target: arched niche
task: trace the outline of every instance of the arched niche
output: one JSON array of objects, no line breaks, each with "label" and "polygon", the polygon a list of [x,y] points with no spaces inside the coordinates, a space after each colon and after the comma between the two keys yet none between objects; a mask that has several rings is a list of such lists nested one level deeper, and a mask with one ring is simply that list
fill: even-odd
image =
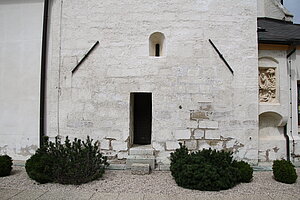
[{"label": "arched niche", "polygon": [[257,60],[259,61],[259,66],[264,67],[271,67],[278,66],[279,63],[278,60],[275,59],[275,58],[267,56],[263,56],[265,57],[261,57]]},{"label": "arched niche", "polygon": [[286,141],[284,135],[284,120],[282,116],[278,113],[274,112],[265,112],[259,115],[259,139],[258,143],[259,147],[259,161],[262,162],[267,162],[269,163],[273,161],[273,160],[285,158],[286,154]]},{"label": "arched niche", "polygon": [[149,38],[149,56],[153,56],[157,57],[164,56],[165,54],[165,37],[163,33],[159,32],[154,32],[156,33],[152,33]]},{"label": "arched niche", "polygon": [[259,69],[259,97],[260,103],[278,103],[279,101],[279,91],[278,86],[279,88],[278,79],[278,66],[279,62],[274,58],[270,57],[262,57],[258,59]]}]

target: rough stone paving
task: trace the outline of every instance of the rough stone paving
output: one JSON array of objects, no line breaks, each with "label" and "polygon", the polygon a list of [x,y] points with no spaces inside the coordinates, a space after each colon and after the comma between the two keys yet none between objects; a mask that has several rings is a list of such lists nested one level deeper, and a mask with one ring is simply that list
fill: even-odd
[{"label": "rough stone paving", "polygon": [[[271,199],[294,199],[292,200],[300,199],[300,184],[299,180],[294,184],[285,184],[277,182],[273,179],[271,171],[258,172],[254,172],[254,177],[252,183],[243,183],[238,185],[231,189],[223,191],[217,192],[200,191],[185,189],[177,186],[172,177],[170,172],[154,171],[149,175],[139,176],[141,175],[132,175],[129,170],[107,170],[103,178],[100,180],[77,186],[72,185],[50,184],[38,184],[28,177],[23,167],[15,167],[11,176],[0,178],[0,194],[2,199],[8,195],[15,196],[11,199],[27,199],[26,195],[37,195],[33,199],[47,199],[49,197],[56,199],[68,199],[73,198],[76,193],[76,199]],[[298,168],[297,173],[300,177],[300,169]]]}]

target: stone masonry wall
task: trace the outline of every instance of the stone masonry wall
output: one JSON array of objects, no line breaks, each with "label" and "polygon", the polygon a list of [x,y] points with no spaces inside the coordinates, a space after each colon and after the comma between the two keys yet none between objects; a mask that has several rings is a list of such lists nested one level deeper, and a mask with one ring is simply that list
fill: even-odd
[{"label": "stone masonry wall", "polygon": [[[184,143],[189,149],[194,150],[208,147],[233,150],[237,159],[243,159],[255,164],[258,158],[258,90],[256,20],[256,2],[249,0],[242,1],[238,0],[225,1],[221,0],[161,1],[138,1],[54,0],[51,7],[51,14],[48,69],[47,133],[51,138],[57,135],[84,138],[88,135],[99,141],[102,151],[112,158],[123,159],[127,157],[130,146],[130,92],[152,92],[152,145],[155,150],[158,164],[168,164],[168,158],[171,151],[178,147],[178,142]],[[149,36],[156,31],[165,35],[165,51],[162,57],[149,56]],[[233,76],[208,41],[212,39],[235,72]],[[73,75],[72,70],[96,41],[100,43]]]}]

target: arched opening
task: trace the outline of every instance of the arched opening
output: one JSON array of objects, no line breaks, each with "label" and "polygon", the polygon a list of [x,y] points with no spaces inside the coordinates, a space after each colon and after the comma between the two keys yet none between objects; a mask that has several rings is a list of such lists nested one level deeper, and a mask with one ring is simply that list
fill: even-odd
[{"label": "arched opening", "polygon": [[273,112],[266,112],[259,115],[259,162],[262,163],[267,162],[265,163],[271,162],[274,160],[279,159],[286,158],[286,141],[284,135],[284,127],[279,125],[282,125],[282,121],[283,119],[281,115],[277,113]]},{"label": "arched opening", "polygon": [[159,32],[154,32],[156,33],[152,33],[149,38],[149,56],[153,56],[158,57],[163,56],[165,52],[165,38],[164,34]]},{"label": "arched opening", "polygon": [[259,63],[259,97],[260,103],[278,103],[279,101],[279,89],[277,72],[278,66],[278,61],[275,59],[271,57],[262,57],[258,59]]}]

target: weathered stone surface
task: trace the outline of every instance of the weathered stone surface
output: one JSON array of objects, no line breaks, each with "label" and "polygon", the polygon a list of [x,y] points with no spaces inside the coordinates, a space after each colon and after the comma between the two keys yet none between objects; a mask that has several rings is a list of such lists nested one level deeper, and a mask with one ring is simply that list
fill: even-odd
[{"label": "weathered stone surface", "polygon": [[218,122],[216,121],[199,121],[199,128],[204,129],[218,129],[219,125],[218,127]]},{"label": "weathered stone surface", "polygon": [[128,146],[127,142],[118,141],[116,140],[112,140],[111,142],[112,148],[113,150],[118,151],[126,151],[128,149],[127,144]]},{"label": "weathered stone surface", "polygon": [[145,175],[150,173],[150,168],[149,164],[137,163],[133,163],[131,166],[131,173],[135,175]]},{"label": "weathered stone surface", "polygon": [[180,147],[179,142],[177,141],[166,141],[166,150],[170,150],[169,151],[171,150],[172,151]]},{"label": "weathered stone surface", "polygon": [[159,166],[159,170],[162,171],[169,171],[170,169],[170,164],[162,164],[160,165]]},{"label": "weathered stone surface", "polygon": [[103,155],[108,157],[108,159],[112,159],[117,158],[117,152],[116,151],[108,150],[102,150],[101,152]]},{"label": "weathered stone surface", "polygon": [[100,148],[106,150],[110,150],[111,146],[110,147],[111,143],[110,145],[110,140],[104,139],[100,141]]},{"label": "weathered stone surface", "polygon": [[194,130],[194,138],[196,139],[200,139],[204,138],[205,134],[204,130],[199,129],[195,129],[197,130]]},{"label": "weathered stone surface", "polygon": [[187,150],[196,150],[197,148],[197,140],[186,140],[185,142],[185,146],[189,149]]},{"label": "weathered stone surface", "polygon": [[203,111],[192,111],[190,114],[190,119],[193,120],[198,120],[209,119],[207,112]]},{"label": "weathered stone surface", "polygon": [[129,155],[153,155],[154,153],[154,149],[150,146],[146,145],[142,145],[142,146],[131,147],[129,150]]},{"label": "weathered stone surface", "polygon": [[187,123],[187,128],[192,128],[193,129],[198,128],[198,122],[193,120],[191,120],[187,121],[186,125]]},{"label": "weathered stone surface", "polygon": [[200,140],[202,141],[198,141],[198,148],[199,150],[208,149],[212,147],[204,140]]},{"label": "weathered stone surface", "polygon": [[153,142],[152,145],[154,149],[154,150],[159,151],[164,151],[165,149],[165,142]]},{"label": "weathered stone surface", "polygon": [[205,139],[220,139],[220,132],[217,130],[205,130]]},{"label": "weathered stone surface", "polygon": [[[122,151],[126,150],[124,140],[130,145],[133,140],[133,120],[131,116],[132,106],[130,93],[137,92],[147,92],[152,93],[152,144],[161,162],[167,162],[170,151],[179,147],[178,142],[195,138],[201,140],[204,135],[203,130],[219,129],[220,133],[230,131],[229,121],[239,121],[239,133],[235,132],[228,136],[235,138],[244,133],[248,129],[247,124],[241,123],[246,120],[253,121],[253,134],[258,131],[258,122],[257,115],[258,111],[257,90],[258,81],[257,64],[257,44],[256,3],[243,2],[234,7],[223,1],[200,1],[194,2],[174,0],[168,3],[156,0],[152,1],[143,1],[132,4],[122,4],[116,0],[102,1],[101,6],[97,0],[90,0],[88,7],[82,8],[82,1],[75,3],[55,1],[52,10],[53,16],[60,16],[62,7],[62,15],[65,16],[63,26],[69,26],[60,34],[60,18],[51,18],[49,26],[52,30],[49,37],[51,45],[49,56],[49,82],[47,90],[51,98],[47,102],[49,124],[47,128],[51,136],[57,132],[59,122],[59,131],[64,135],[79,135],[83,137],[91,132],[91,129],[96,130],[100,140],[106,137],[110,137],[116,139],[111,145],[103,144],[104,149],[110,149],[116,152],[119,158],[123,158]],[[165,38],[164,48],[161,57],[149,56],[149,37],[156,31],[161,32]],[[95,42],[95,38],[99,38],[100,43],[75,73],[70,77],[70,70]],[[206,39],[211,37],[215,44],[229,62],[235,72],[233,76]],[[68,127],[68,120],[73,120],[77,128]],[[98,19],[105,19],[96,22],[87,17],[87,13]],[[56,86],[60,86],[62,92],[59,100]],[[78,126],[75,122],[83,121],[93,122]],[[136,10],[131,16],[125,14],[128,10]],[[192,138],[191,129],[198,129],[198,120],[200,131],[195,131]],[[240,43],[244,46],[236,49],[236,43]],[[74,12],[76,12],[76,20],[71,20]],[[184,23],[178,23],[177,18],[183,19]],[[232,29],[240,25],[243,29]],[[149,12],[149,7],[157,8]],[[286,81],[277,79],[280,84]],[[58,57],[62,60],[62,64],[58,62]],[[228,7],[233,11],[228,14]],[[146,25],[142,30],[140,25]],[[175,20],[174,13],[178,16]]]},{"label": "weathered stone surface", "polygon": [[127,169],[131,169],[131,165],[134,163],[149,164],[150,168],[153,169],[155,168],[155,158],[154,156],[146,155],[129,155],[126,161],[126,163]]},{"label": "weathered stone surface", "polygon": [[128,151],[124,152],[121,151],[117,153],[117,158],[120,159],[126,159],[128,156],[128,152],[126,152]]},{"label": "weathered stone surface", "polygon": [[184,129],[182,130],[176,130],[174,131],[174,135],[176,139],[190,139],[191,135],[191,133],[189,129]]}]

